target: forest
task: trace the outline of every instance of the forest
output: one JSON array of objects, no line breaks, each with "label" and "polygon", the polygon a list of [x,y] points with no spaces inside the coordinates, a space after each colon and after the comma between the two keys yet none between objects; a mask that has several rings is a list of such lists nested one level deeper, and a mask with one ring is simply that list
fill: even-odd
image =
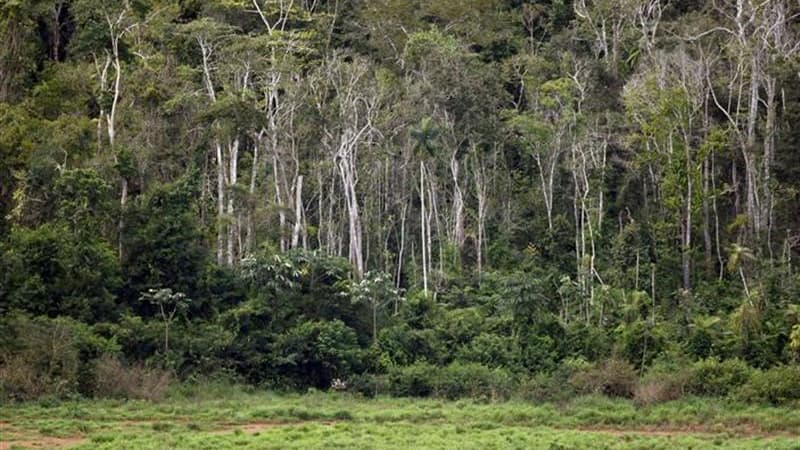
[{"label": "forest", "polygon": [[650,404],[698,394],[782,405],[800,401],[800,171],[800,2],[787,0],[0,0],[0,401],[26,401],[44,398],[157,397],[168,383],[226,379],[249,386],[285,391],[330,390],[405,397],[559,400],[583,394],[601,394]]}]

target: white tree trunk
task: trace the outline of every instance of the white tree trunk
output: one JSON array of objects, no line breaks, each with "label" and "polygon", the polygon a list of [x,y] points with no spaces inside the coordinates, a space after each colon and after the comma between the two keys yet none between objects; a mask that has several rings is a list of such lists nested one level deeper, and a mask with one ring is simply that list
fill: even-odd
[{"label": "white tree trunk", "polygon": [[303,180],[303,176],[301,175],[297,177],[294,195],[295,199],[295,206],[294,210],[295,220],[293,229],[291,242],[292,248],[297,248],[300,242],[301,232],[303,228],[303,207],[302,200]]}]

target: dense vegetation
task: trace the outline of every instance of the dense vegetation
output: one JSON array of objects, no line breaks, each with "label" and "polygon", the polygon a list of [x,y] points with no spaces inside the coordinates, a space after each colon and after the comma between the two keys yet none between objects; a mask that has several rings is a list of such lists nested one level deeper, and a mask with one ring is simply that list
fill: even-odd
[{"label": "dense vegetation", "polygon": [[280,389],[334,388],[403,396],[561,399],[584,392],[634,398],[643,405],[692,393],[782,404],[800,399],[800,276],[794,268],[800,242],[800,42],[797,1],[578,0],[1,0],[0,5],[0,347],[0,397],[20,399],[73,395],[150,396],[162,390],[170,378],[224,377]]}]

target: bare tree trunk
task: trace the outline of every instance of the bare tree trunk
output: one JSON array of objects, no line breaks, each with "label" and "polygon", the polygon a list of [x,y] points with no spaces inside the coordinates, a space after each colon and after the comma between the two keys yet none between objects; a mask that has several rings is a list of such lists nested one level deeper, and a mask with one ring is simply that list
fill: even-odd
[{"label": "bare tree trunk", "polygon": [[253,158],[248,192],[250,205],[246,221],[246,239],[244,247],[247,254],[252,253],[256,243],[255,232],[255,193],[259,167],[260,167],[260,151],[263,129],[261,133],[257,134],[254,139]]},{"label": "bare tree trunk", "polygon": [[428,295],[428,268],[427,264],[428,258],[427,253],[429,252],[427,244],[427,237],[430,234],[426,231],[426,227],[428,226],[426,213],[425,198],[425,177],[424,162],[420,160],[420,183],[419,190],[421,209],[420,211],[421,233],[422,263],[423,281],[423,289],[426,296]]},{"label": "bare tree trunk", "polygon": [[328,255],[341,255],[340,251],[336,250],[337,246],[336,241],[336,230],[334,227],[334,205],[335,183],[335,174],[331,174],[328,192],[327,224],[327,227]]},{"label": "bare tree trunk", "polygon": [[[442,228],[440,222],[440,216],[437,199],[437,190],[434,177],[428,172],[428,183],[427,191],[428,195],[429,207],[427,218],[428,222],[426,229],[427,233],[428,258],[429,258],[428,264],[429,274],[433,273],[431,268],[433,267],[432,262],[432,232],[431,221],[435,221],[438,245],[438,253],[439,273],[443,273],[443,262],[442,233]],[[434,289],[434,295],[438,292]]]},{"label": "bare tree trunk", "polygon": [[484,162],[477,154],[475,157],[475,167],[473,171],[476,189],[476,194],[478,203],[477,210],[477,225],[476,248],[477,268],[479,279],[480,280],[483,269],[483,253],[485,230],[485,225],[487,209],[487,182]]},{"label": "bare tree trunk", "polygon": [[771,262],[773,258],[772,243],[772,233],[773,225],[771,221],[773,205],[771,180],[772,170],[772,166],[774,162],[774,147],[775,125],[777,112],[776,91],[776,81],[774,76],[766,76],[764,82],[766,93],[766,103],[767,111],[764,134],[764,152],[762,164],[763,166],[763,189],[762,208],[760,216],[762,222],[761,229],[767,228],[767,247],[770,257]]},{"label": "bare tree trunk", "polygon": [[760,77],[760,56],[758,50],[752,57],[751,65],[750,86],[750,95],[747,119],[746,134],[746,148],[744,152],[747,196],[747,209],[750,223],[755,235],[756,240],[760,240],[762,222],[760,216],[758,174],[758,170],[756,164],[754,151],[756,136],[755,132],[758,116]]},{"label": "bare tree trunk", "polygon": [[552,231],[553,227],[552,212],[553,214],[553,191],[552,191],[555,172],[555,163],[545,166],[540,156],[537,153],[536,160],[538,166],[542,191],[542,195],[544,200],[548,223],[548,229]]},{"label": "bare tree trunk", "polygon": [[692,161],[690,145],[690,141],[687,137],[684,142],[687,174],[685,223],[684,228],[684,239],[682,253],[683,279],[683,287],[685,291],[690,292],[692,287],[691,284],[691,257],[692,235],[692,212],[693,204],[692,199],[694,194],[693,190]]},{"label": "bare tree trunk", "polygon": [[355,159],[355,143],[349,141],[349,139],[345,139],[337,155],[337,165],[343,186],[348,219],[349,255],[349,259],[354,266],[358,277],[361,277],[364,273],[364,266],[362,236],[362,228],[359,204],[356,191],[357,175],[357,171]]},{"label": "bare tree trunk", "polygon": [[721,252],[720,232],[719,213],[718,214],[717,197],[716,193],[717,191],[715,170],[716,172],[715,155],[712,150],[710,157],[710,175],[711,187],[714,194],[712,200],[712,207],[714,215],[715,243],[719,275],[719,279],[722,280],[724,273],[724,264]]},{"label": "bare tree trunk", "polygon": [[[238,163],[239,139],[235,138],[232,144],[228,144],[229,150],[229,159],[228,188],[229,194],[227,200],[227,215],[230,221],[235,217],[235,197],[234,193],[238,180]],[[228,232],[227,251],[226,256],[228,265],[233,266],[235,258],[234,245],[238,238],[237,228],[231,222],[228,227]]]},{"label": "bare tree trunk", "polygon": [[[119,162],[115,152],[116,134],[116,120],[121,92],[122,71],[119,48],[119,42],[128,29],[120,29],[127,11],[123,10],[114,22],[110,16],[106,16],[111,42],[112,52],[110,60],[115,73],[111,108],[106,118],[109,146],[114,156],[115,163]],[[124,172],[121,175],[120,212],[120,217],[118,223],[118,255],[121,261],[124,255],[123,242],[123,237],[125,225],[124,219],[128,194],[128,181]]]},{"label": "bare tree trunk", "polygon": [[225,219],[225,166],[222,147],[218,140],[215,143],[216,152],[217,178],[217,263],[224,264],[225,250],[226,220]]},{"label": "bare tree trunk", "polygon": [[463,195],[460,184],[459,175],[459,163],[456,157],[457,149],[451,156],[450,165],[453,182],[454,193],[453,194],[453,240],[459,250],[462,249],[465,240],[464,225],[464,204]]},{"label": "bare tree trunk", "polygon": [[706,269],[709,274],[713,273],[714,265],[712,254],[713,248],[711,233],[710,205],[709,200],[712,194],[709,187],[711,178],[709,156],[702,162],[703,186],[703,198],[702,202],[703,216],[703,228],[704,250],[706,265]]},{"label": "bare tree trunk", "polygon": [[[216,226],[217,234],[217,247],[216,251],[217,263],[221,265],[225,263],[225,243],[228,225],[228,221],[225,214],[226,174],[224,152],[218,136],[214,140],[214,145],[217,176],[217,222]],[[198,37],[197,42],[201,50],[203,74],[203,79],[207,94],[211,103],[216,103],[217,99],[215,90],[211,75],[211,65],[210,60],[213,49],[210,42],[202,37]],[[216,124],[211,126],[216,128]]]},{"label": "bare tree trunk", "polygon": [[[407,203],[404,203],[401,212],[400,242],[397,258],[397,264],[395,281],[395,285],[398,290],[401,286],[403,263],[405,244],[405,237],[406,233],[405,229],[407,210]],[[395,301],[395,315],[398,311],[398,306]]]},{"label": "bare tree trunk", "polygon": [[285,208],[285,204],[281,188],[279,165],[279,158],[277,153],[273,153],[273,177],[276,201],[276,205],[278,209],[279,221],[279,244],[281,253],[287,251],[287,245],[285,237],[286,215]]},{"label": "bare tree trunk", "polygon": [[303,176],[301,175],[297,177],[294,195],[295,199],[295,207],[294,211],[295,215],[295,219],[291,242],[292,248],[297,248],[300,242],[301,231],[303,227],[303,207],[302,200]]}]

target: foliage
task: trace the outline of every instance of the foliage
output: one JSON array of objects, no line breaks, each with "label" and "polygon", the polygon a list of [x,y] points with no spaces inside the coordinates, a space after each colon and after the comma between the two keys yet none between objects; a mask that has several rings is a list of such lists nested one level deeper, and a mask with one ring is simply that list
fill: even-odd
[{"label": "foliage", "polygon": [[431,396],[452,399],[464,397],[494,401],[506,398],[510,395],[513,386],[512,379],[508,373],[501,369],[492,369],[479,364],[471,364],[453,363],[447,366],[439,367],[423,362],[419,362],[408,366],[399,367],[390,371],[388,375],[388,389],[393,395],[402,396],[422,397]]},{"label": "foliage", "polygon": [[744,362],[737,359],[721,360],[714,358],[697,361],[689,368],[690,374],[687,389],[694,394],[710,396],[724,396],[736,391],[740,387],[748,383],[754,374],[754,370]]},{"label": "foliage", "polygon": [[[800,279],[796,268],[800,243],[800,146],[799,5],[785,0],[758,2],[563,0],[340,1],[214,0],[0,0],[0,321],[14,329],[3,348],[4,395],[29,398],[78,392],[88,395],[109,377],[126,377],[135,388],[112,395],[138,397],[145,384],[161,391],[160,369],[181,380],[223,374],[248,383],[301,390],[353,384],[354,391],[417,396],[545,399],[564,402],[579,392],[632,398],[641,405],[655,405],[688,394],[783,402],[793,397],[792,386],[776,379],[800,360]],[[64,335],[60,357],[42,356],[55,331]],[[93,362],[105,352],[116,355],[97,369]]]},{"label": "foliage", "polygon": [[748,401],[756,402],[769,403],[776,405],[789,404],[793,404],[800,400],[800,367],[793,365],[783,366],[775,367],[765,371],[758,371],[754,373],[749,382],[743,385],[737,392],[737,396]]},{"label": "foliage", "polygon": [[96,364],[95,373],[97,383],[94,393],[97,397],[108,398],[139,399],[157,401],[163,399],[169,386],[171,379],[170,373],[156,369],[149,369],[142,365],[126,366],[116,358],[107,356],[100,359]]},{"label": "foliage", "polygon": [[323,321],[311,322],[303,322],[278,336],[275,343],[275,364],[281,377],[288,385],[297,387],[310,386],[324,389],[330,387],[332,381],[337,378],[346,379],[349,375],[358,371],[362,363],[360,359],[362,354],[358,344],[355,332],[339,320],[328,322]]},{"label": "foliage", "polygon": [[579,393],[587,394],[594,393],[599,393],[614,397],[619,397],[630,398],[634,396],[638,382],[638,376],[633,367],[625,361],[613,358],[599,364],[595,367],[588,368],[575,373],[571,376],[569,381]]},{"label": "foliage", "polygon": [[96,360],[102,356],[115,353],[119,348],[115,342],[99,335],[89,326],[68,318],[49,319],[44,317],[32,317],[19,313],[14,313],[0,318],[1,335],[0,342],[0,398],[22,400],[27,400],[45,397],[61,397],[74,394],[79,392],[90,395],[94,393],[97,383],[93,369]]}]

